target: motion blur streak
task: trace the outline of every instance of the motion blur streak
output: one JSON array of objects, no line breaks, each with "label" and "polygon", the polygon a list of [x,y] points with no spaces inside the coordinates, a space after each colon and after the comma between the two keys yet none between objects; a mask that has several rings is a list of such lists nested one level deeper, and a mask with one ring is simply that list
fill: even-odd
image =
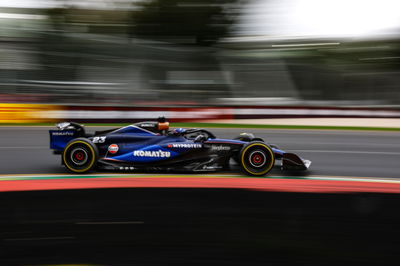
[{"label": "motion blur streak", "polygon": [[61,107],[55,105],[33,104],[0,104],[0,123],[35,123],[48,122],[52,122],[57,121],[45,114],[53,114],[56,110],[61,111]]},{"label": "motion blur streak", "polygon": [[[72,119],[77,122],[153,119],[166,113],[180,120],[308,117],[373,117],[398,119],[400,106],[400,1],[396,0],[53,0],[0,0],[0,123],[49,122],[60,119]],[[83,264],[117,266],[132,265],[380,265],[384,261],[399,261],[400,215],[400,184],[391,179],[399,177],[399,132],[262,130],[253,133],[266,140],[304,152],[313,162],[308,179],[283,179],[223,177],[155,178],[93,177],[79,178],[70,176],[33,180],[0,180],[0,265],[42,265]],[[58,158],[49,153],[47,127],[0,127],[0,174],[65,173]],[[244,129],[214,130],[220,135],[235,137]],[[348,179],[344,176],[365,176],[364,180]],[[336,176],[328,180],[316,180],[323,175]],[[368,177],[388,178],[378,181]],[[344,154],[330,151],[349,151]]]},{"label": "motion blur streak", "polygon": [[260,0],[254,1],[232,0],[179,0],[65,1],[21,1],[1,1],[0,27],[0,102],[117,106],[205,106],[234,105],[333,106],[383,106],[393,108],[400,104],[399,45],[399,1],[353,0],[326,1],[310,0]]},{"label": "motion blur streak", "polygon": [[[0,194],[3,203],[0,222],[2,230],[2,265],[94,264],[112,266],[151,265],[216,265],[278,265],[302,265],[306,260],[308,265],[380,265],[382,261],[394,261],[398,260],[397,244],[400,233],[398,225],[400,220],[398,209],[400,198],[398,194],[349,194],[279,193],[232,189],[137,188],[133,189],[109,189],[13,192]],[[143,223],[121,223],[142,220]]]}]

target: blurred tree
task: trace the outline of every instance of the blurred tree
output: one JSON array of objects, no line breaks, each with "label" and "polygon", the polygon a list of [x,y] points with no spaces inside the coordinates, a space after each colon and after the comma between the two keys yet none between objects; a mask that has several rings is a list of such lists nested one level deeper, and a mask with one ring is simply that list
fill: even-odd
[{"label": "blurred tree", "polygon": [[195,43],[199,45],[212,45],[220,39],[228,34],[230,25],[233,23],[234,12],[230,12],[239,0],[153,0],[149,1],[142,1],[137,3],[138,11],[133,12],[131,34],[146,38],[166,38],[178,40],[178,42]]}]

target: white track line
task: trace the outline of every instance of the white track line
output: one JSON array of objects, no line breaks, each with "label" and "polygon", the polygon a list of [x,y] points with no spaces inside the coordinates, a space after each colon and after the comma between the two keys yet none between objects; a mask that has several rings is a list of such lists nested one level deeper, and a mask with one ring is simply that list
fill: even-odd
[{"label": "white track line", "polygon": [[341,176],[307,176],[306,179],[316,180],[343,181],[353,181],[368,182],[387,183],[400,183],[400,178],[389,178],[369,177],[359,177]]},{"label": "white track line", "polygon": [[289,150],[291,151],[298,152],[302,152],[321,153],[333,153],[352,154],[372,154],[389,155],[400,155],[400,152],[386,152],[368,151],[352,151],[334,150]]}]

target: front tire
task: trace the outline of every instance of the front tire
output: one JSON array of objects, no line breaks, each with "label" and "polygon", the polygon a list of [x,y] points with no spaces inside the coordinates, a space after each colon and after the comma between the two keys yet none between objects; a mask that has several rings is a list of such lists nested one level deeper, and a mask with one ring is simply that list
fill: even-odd
[{"label": "front tire", "polygon": [[269,146],[262,142],[251,142],[245,145],[242,149],[239,155],[239,162],[242,169],[247,175],[256,176],[263,176],[267,174],[273,167],[275,163],[275,158],[274,154],[272,150]]},{"label": "front tire", "polygon": [[98,150],[96,146],[89,140],[85,138],[78,138],[69,142],[66,146],[63,152],[62,157],[63,163],[69,171],[76,173],[86,173],[94,168],[98,159]]}]

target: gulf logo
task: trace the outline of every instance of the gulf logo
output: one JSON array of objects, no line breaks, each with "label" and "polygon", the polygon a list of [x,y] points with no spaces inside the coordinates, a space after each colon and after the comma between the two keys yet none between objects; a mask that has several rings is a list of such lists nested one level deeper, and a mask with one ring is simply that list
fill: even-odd
[{"label": "gulf logo", "polygon": [[108,148],[108,152],[112,154],[114,154],[118,152],[119,148],[120,147],[116,144],[111,144]]}]

